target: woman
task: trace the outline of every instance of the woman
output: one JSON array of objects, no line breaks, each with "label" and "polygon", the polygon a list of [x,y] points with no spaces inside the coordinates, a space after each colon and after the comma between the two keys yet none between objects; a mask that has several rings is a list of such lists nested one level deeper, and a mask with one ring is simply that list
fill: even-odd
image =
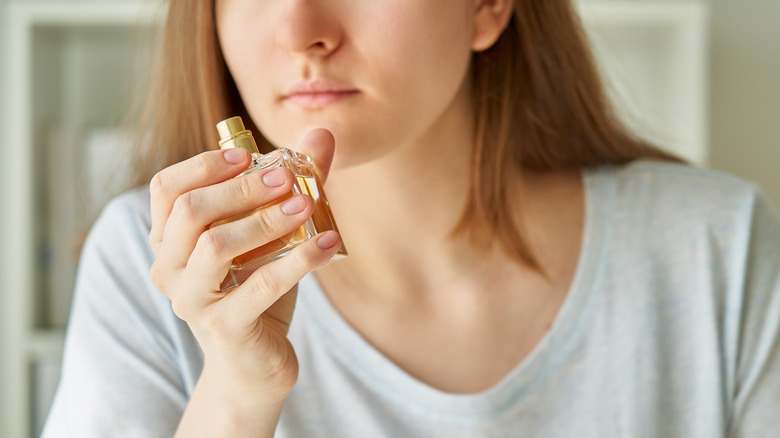
[{"label": "woman", "polygon": [[[159,81],[146,117],[155,149],[144,156],[152,183],[112,201],[94,228],[84,251],[66,348],[62,382],[44,436],[328,436],[343,437],[490,436],[661,436],[665,437],[780,436],[780,424],[775,419],[780,388],[780,221],[755,186],[725,175],[690,167],[629,135],[612,117],[572,8],[567,0],[378,0],[355,2],[330,0],[171,2]],[[247,282],[226,294],[218,291],[232,258],[296,228],[312,213],[312,200],[302,195],[236,222],[209,229],[211,222],[262,206],[290,191],[290,172],[259,172],[233,179],[250,164],[244,150],[215,151],[215,122],[240,114],[268,149],[285,146],[310,154],[319,167],[341,232],[321,233],[283,258],[259,269]],[[344,239],[350,257],[313,272],[331,257]]]}]

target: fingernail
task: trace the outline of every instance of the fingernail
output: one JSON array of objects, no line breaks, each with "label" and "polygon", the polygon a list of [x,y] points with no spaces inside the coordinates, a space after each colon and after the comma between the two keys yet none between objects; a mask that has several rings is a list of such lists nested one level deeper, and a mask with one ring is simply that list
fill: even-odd
[{"label": "fingernail", "polygon": [[334,231],[328,231],[321,235],[318,239],[316,243],[321,249],[325,250],[329,249],[333,247],[338,243],[339,239],[338,234]]},{"label": "fingernail", "polygon": [[223,157],[225,161],[231,164],[237,164],[243,162],[245,157],[246,153],[243,149],[239,148],[230,148],[223,151]]},{"label": "fingernail", "polygon": [[302,196],[298,195],[299,196],[294,196],[281,204],[281,209],[283,213],[289,215],[293,215],[299,213],[304,210],[305,206],[304,200]]},{"label": "fingernail", "polygon": [[269,187],[276,187],[281,185],[285,182],[286,178],[283,169],[279,168],[267,172],[263,175],[262,180],[265,185]]}]

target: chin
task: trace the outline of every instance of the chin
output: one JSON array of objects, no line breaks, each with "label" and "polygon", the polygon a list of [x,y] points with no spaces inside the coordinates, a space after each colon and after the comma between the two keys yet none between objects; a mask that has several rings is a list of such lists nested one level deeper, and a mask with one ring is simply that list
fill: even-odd
[{"label": "chin", "polygon": [[341,122],[335,122],[331,120],[319,120],[301,124],[287,123],[277,120],[269,124],[276,129],[262,130],[266,138],[276,147],[285,147],[298,151],[305,136],[314,129],[324,128],[331,132],[335,139],[335,151],[331,170],[339,170],[354,167],[378,160],[387,155],[394,149],[388,136],[383,134],[361,122],[350,118],[344,117]]},{"label": "chin", "polygon": [[335,149],[333,161],[331,167],[332,170],[339,170],[358,166],[375,161],[388,153],[388,148],[386,144],[378,139],[376,132],[370,132],[371,135],[367,135],[363,132],[358,132],[354,129],[346,129],[342,126],[327,124],[315,125],[313,124],[301,130],[300,140],[310,131],[317,128],[323,128],[329,130],[333,135],[335,139]]},{"label": "chin", "polygon": [[366,151],[356,151],[352,148],[346,146],[342,147],[337,143],[336,149],[331,167],[331,171],[337,171],[355,167],[373,161],[372,157],[367,156]]}]

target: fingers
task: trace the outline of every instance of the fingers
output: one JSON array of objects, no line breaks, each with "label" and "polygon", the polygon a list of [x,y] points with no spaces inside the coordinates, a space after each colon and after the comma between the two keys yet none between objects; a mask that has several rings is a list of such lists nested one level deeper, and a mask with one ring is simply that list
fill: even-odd
[{"label": "fingers", "polygon": [[298,150],[311,157],[314,162],[320,181],[324,183],[327,179],[335,151],[335,139],[330,131],[320,128],[312,131],[305,136],[298,148]]},{"label": "fingers", "polygon": [[[188,278],[211,279],[209,291],[218,291],[220,284],[228,273],[228,268],[234,258],[282,237],[292,232],[303,224],[311,215],[314,209],[314,202],[309,196],[297,195],[279,204],[255,211],[253,214],[239,220],[217,226],[201,234],[187,264],[183,276]],[[193,285],[194,287],[184,289],[197,291],[203,289],[203,285]]]},{"label": "fingers", "polygon": [[[251,157],[243,148],[224,151],[209,151],[169,167],[155,175],[150,185],[152,226],[148,239],[156,256],[151,273],[153,283],[172,300],[177,315],[197,315],[212,303],[232,311],[223,315],[233,322],[250,324],[296,284],[305,274],[330,260],[341,245],[340,235],[333,231],[329,231],[300,244],[283,257],[258,269],[240,286],[227,294],[217,294],[233,259],[280,238],[301,226],[314,210],[313,200],[307,196],[295,196],[281,203],[290,192],[296,177],[287,168],[253,172],[238,178],[233,178],[248,168]],[[298,149],[312,158],[321,181],[327,179],[335,149],[335,141],[330,131],[320,129],[309,132]]]},{"label": "fingers", "polygon": [[150,244],[156,255],[162,240],[165,225],[176,201],[182,194],[197,188],[212,185],[234,177],[247,168],[250,162],[250,154],[245,150],[238,148],[222,151],[209,151],[168,167],[154,176],[150,184],[152,225],[149,237]]},{"label": "fingers", "polygon": [[341,245],[341,237],[336,231],[326,231],[298,246],[285,256],[260,268],[251,275],[248,280],[225,296],[219,303],[222,313],[228,315],[235,324],[245,325],[254,323],[260,315],[297,284],[304,275],[328,262],[335,254]]},{"label": "fingers", "polygon": [[[269,170],[257,171],[210,186],[196,189],[181,195],[177,199],[164,227],[163,234],[163,242],[158,250],[158,259],[170,270],[179,270],[185,267],[192,252],[201,236],[212,223],[241,214],[251,214],[256,209],[272,202],[283,195],[291,193],[292,187],[295,177],[289,169],[278,168]],[[226,260],[216,259],[212,261],[221,266]],[[259,215],[260,219],[264,219],[265,215]],[[276,225],[267,221],[266,225]],[[267,242],[258,242],[257,246]]]}]

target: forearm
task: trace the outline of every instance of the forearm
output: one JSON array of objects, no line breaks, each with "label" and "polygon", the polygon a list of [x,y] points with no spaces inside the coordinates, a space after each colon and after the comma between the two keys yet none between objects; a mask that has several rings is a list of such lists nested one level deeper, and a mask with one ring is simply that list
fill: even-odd
[{"label": "forearm", "polygon": [[257,394],[249,394],[245,392],[230,394],[226,393],[224,386],[203,374],[197,384],[187,406],[176,433],[175,437],[180,438],[204,437],[215,438],[221,437],[240,438],[273,437],[281,412],[283,400],[267,400]]}]

